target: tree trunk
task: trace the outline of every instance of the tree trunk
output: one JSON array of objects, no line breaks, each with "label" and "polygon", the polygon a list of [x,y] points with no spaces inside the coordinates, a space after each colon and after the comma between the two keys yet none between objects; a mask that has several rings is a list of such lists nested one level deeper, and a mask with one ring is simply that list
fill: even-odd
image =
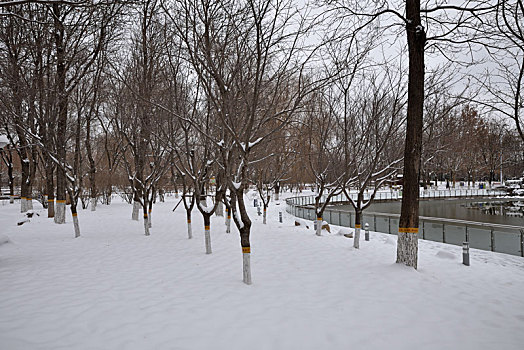
[{"label": "tree trunk", "polygon": [[362,211],[359,209],[355,209],[355,230],[354,241],[354,245],[353,245],[355,249],[359,249],[359,244],[361,228],[361,223]]},{"label": "tree trunk", "polygon": [[264,202],[263,205],[263,224],[267,224],[267,206]]},{"label": "tree trunk", "polygon": [[55,223],[60,224],[65,223],[66,187],[66,175],[63,167],[66,160],[66,144],[67,114],[68,100],[65,83],[66,79],[65,54],[64,36],[65,30],[63,23],[61,21],[61,5],[55,3],[52,8],[53,12],[55,35],[56,57],[56,90],[58,103],[57,118],[56,141],[56,149],[57,159],[62,166],[58,166],[56,176],[57,180],[56,203],[56,212],[54,218]]},{"label": "tree trunk", "polygon": [[226,224],[226,233],[230,233],[231,231],[231,212],[226,209],[227,213]]},{"label": "tree trunk", "polygon": [[321,236],[321,233],[323,220],[322,216],[319,214],[317,214],[317,218],[316,233],[317,236]]},{"label": "tree trunk", "polygon": [[56,199],[55,204],[55,209],[54,222],[58,224],[61,224],[65,223],[66,200],[64,199],[65,200]]},{"label": "tree trunk", "polygon": [[148,209],[148,205],[147,200],[146,200],[143,207],[143,211],[144,225],[145,236],[150,236],[150,230],[149,232],[150,225],[149,227]]},{"label": "tree trunk", "polygon": [[404,155],[403,194],[397,246],[397,263],[403,263],[416,269],[417,265],[418,245],[417,241],[419,212],[419,174],[421,157],[423,116],[424,90],[424,55],[425,35],[424,28],[421,24],[420,9],[420,0],[406,0],[406,15],[408,23],[406,24],[409,58],[408,94],[407,123]]},{"label": "tree trunk", "polygon": [[112,192],[112,186],[110,185],[108,186],[107,186],[105,191],[104,192],[104,203],[105,205],[109,205],[111,204]]},{"label": "tree trunk", "polygon": [[[34,145],[30,147],[31,153],[31,160],[29,169],[28,188],[28,199],[27,206],[28,210],[33,210],[33,186],[37,170],[37,162],[38,156],[37,151],[35,146]],[[36,133],[35,129],[32,131]]]},{"label": "tree trunk", "polygon": [[145,213],[144,214],[144,228],[145,236],[150,236],[149,225],[148,220],[148,216],[147,212]]},{"label": "tree trunk", "polygon": [[81,237],[80,236],[80,230],[77,212],[77,206],[75,202],[75,199],[72,199],[72,202],[70,208],[72,215],[74,226],[75,234],[75,238]]},{"label": "tree trunk", "polygon": [[187,224],[188,228],[188,239],[192,239],[192,234],[191,217],[191,209],[186,209]]},{"label": "tree trunk", "polygon": [[237,203],[241,221],[238,221],[237,226],[239,230],[241,240],[241,244],[243,256],[243,282],[248,285],[252,284],[251,270],[250,263],[250,229],[252,223],[247,213],[244,200],[243,193],[243,189],[237,190],[235,195]]},{"label": "tree trunk", "polygon": [[231,224],[231,208],[226,203],[226,207],[225,211],[226,213],[225,217],[226,233],[230,233],[232,231],[230,230]]},{"label": "tree trunk", "polygon": [[211,254],[212,252],[211,246],[210,227],[210,215],[206,213],[207,214],[203,214],[204,220],[205,236],[205,240],[206,254]]},{"label": "tree trunk", "polygon": [[220,217],[224,216],[224,210],[223,208],[224,206],[222,202],[223,201],[219,201],[219,202],[216,209],[216,215]]},{"label": "tree trunk", "polygon": [[25,147],[19,152],[21,159],[21,213],[24,213],[28,211],[27,199],[30,197],[29,190],[29,160],[27,157],[27,152]]},{"label": "tree trunk", "polygon": [[241,238],[241,242],[242,246],[243,266],[243,282],[248,285],[251,285],[252,283],[251,269],[250,262],[250,254],[251,252],[249,242],[249,230],[246,230],[246,227],[244,227],[240,229],[240,233],[241,237],[246,237],[247,235],[247,242],[245,241],[243,243]]},{"label": "tree trunk", "polygon": [[90,194],[90,203],[91,211],[96,211],[97,198],[98,196],[96,185],[96,165],[92,154],[91,143],[91,116],[87,116],[86,121],[86,140],[85,144],[86,152],[89,164],[89,172]]},{"label": "tree trunk", "polygon": [[140,208],[141,205],[139,201],[135,198],[133,201],[133,207],[132,216],[132,220],[137,221],[138,221],[138,217]]}]

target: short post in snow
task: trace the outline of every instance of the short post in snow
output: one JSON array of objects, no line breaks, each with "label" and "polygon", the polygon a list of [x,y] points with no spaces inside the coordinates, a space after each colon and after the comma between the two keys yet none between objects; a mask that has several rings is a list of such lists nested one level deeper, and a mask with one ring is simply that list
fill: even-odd
[{"label": "short post in snow", "polygon": [[469,246],[469,242],[463,242],[463,264],[467,266],[470,266]]},{"label": "short post in snow", "polygon": [[282,223],[283,222],[282,213],[283,212],[279,211],[279,222]]},{"label": "short post in snow", "polygon": [[254,199],[254,207],[257,207],[258,205],[258,200],[256,199]]},{"label": "short post in snow", "polygon": [[261,212],[261,207],[259,206],[257,206],[257,213],[259,217],[262,213]]},{"label": "short post in snow", "polygon": [[369,224],[367,223],[365,223],[365,241],[369,241]]}]

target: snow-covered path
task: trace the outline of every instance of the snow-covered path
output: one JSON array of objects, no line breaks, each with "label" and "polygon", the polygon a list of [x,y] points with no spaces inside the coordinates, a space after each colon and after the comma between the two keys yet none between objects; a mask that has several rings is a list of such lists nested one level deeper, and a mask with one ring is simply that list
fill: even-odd
[{"label": "snow-covered path", "polygon": [[151,237],[144,237],[142,223],[131,221],[131,206],[117,201],[109,207],[99,205],[97,212],[83,211],[79,214],[82,237],[75,240],[70,215],[66,225],[56,225],[42,213],[23,226],[15,226],[21,216],[18,205],[0,205],[0,236],[7,235],[12,242],[0,245],[0,349],[377,349],[521,349],[524,342],[524,258],[472,249],[470,268],[461,264],[461,248],[420,240],[419,271],[395,264],[396,236],[371,232],[371,242],[361,241],[361,250],[353,250],[352,240],[332,233],[317,238],[312,230],[294,226],[292,218],[284,212],[284,224],[277,223],[278,209],[284,211],[284,200],[280,206],[270,205],[268,225],[263,225],[254,208],[250,208],[255,221],[252,234],[252,261],[253,285],[247,286],[242,283],[241,251],[237,231],[226,235],[223,218],[214,217],[211,226],[213,254],[205,255],[202,219],[196,211],[193,220],[193,240],[187,240],[184,210],[180,207],[172,213],[175,202],[167,201],[154,207]]}]

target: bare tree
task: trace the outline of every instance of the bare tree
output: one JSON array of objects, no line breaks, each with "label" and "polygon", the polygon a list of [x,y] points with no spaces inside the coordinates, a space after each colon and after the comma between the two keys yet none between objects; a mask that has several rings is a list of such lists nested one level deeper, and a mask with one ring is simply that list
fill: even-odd
[{"label": "bare tree", "polygon": [[[224,132],[222,140],[213,139],[221,154],[220,164],[231,195],[233,219],[240,233],[243,256],[243,282],[251,285],[250,260],[251,247],[249,237],[252,223],[247,213],[243,196],[249,181],[249,169],[252,163],[261,159],[253,159],[255,149],[263,146],[270,136],[288,124],[302,104],[303,97],[312,89],[311,81],[306,81],[304,68],[310,54],[300,50],[299,43],[306,29],[297,11],[286,1],[249,1],[240,3],[232,1],[210,1],[202,3],[187,1],[165,5],[166,12],[170,17],[178,36],[182,40],[187,57],[199,79],[214,116],[220,123]],[[281,97],[288,92],[286,103],[282,104]]]},{"label": "bare tree", "polygon": [[147,237],[150,233],[152,205],[156,197],[156,187],[162,177],[169,169],[168,163],[170,159],[169,152],[166,148],[162,130],[165,121],[168,116],[164,110],[155,107],[155,100],[161,97],[160,93],[164,87],[161,79],[165,64],[164,45],[164,40],[162,35],[165,31],[165,24],[159,14],[159,2],[155,0],[145,0],[137,3],[133,10],[132,44],[123,65],[112,64],[113,75],[118,78],[119,84],[117,93],[120,106],[116,110],[118,117],[114,119],[114,126],[126,144],[125,148],[127,152],[123,157],[124,163],[133,193],[133,219],[138,221],[138,210],[141,205],[144,219],[144,230]]},{"label": "bare tree", "polygon": [[424,93],[425,55],[426,50],[438,52],[446,57],[453,57],[459,47],[472,50],[472,46],[485,39],[483,33],[475,31],[483,15],[494,10],[495,6],[489,1],[464,0],[457,4],[450,4],[432,1],[421,7],[421,0],[407,0],[403,2],[382,2],[370,4],[351,0],[330,1],[330,11],[341,12],[360,17],[363,28],[381,17],[387,17],[387,27],[391,28],[395,34],[399,34],[398,28],[404,28],[407,40],[409,68],[408,81],[407,122],[405,137],[403,183],[403,193],[397,249],[397,263],[402,263],[417,268],[418,246],[417,236],[418,232],[419,177],[422,149]]},{"label": "bare tree", "polygon": [[[274,190],[275,200],[278,200],[278,196],[281,182],[285,180],[285,177],[289,174],[290,168],[293,162],[294,155],[288,147],[287,143],[288,139],[286,138],[278,138],[271,143],[270,149],[275,151],[275,153],[267,159],[253,166],[253,170],[252,181],[255,185],[258,193],[262,201],[263,209],[263,224],[267,224],[267,211]],[[281,149],[277,146],[280,145]]]},{"label": "bare tree", "polygon": [[3,107],[7,113],[4,126],[7,136],[21,161],[21,213],[32,209],[32,186],[36,169],[37,156],[36,149],[26,134],[26,129],[36,130],[36,126],[33,100],[34,96],[34,84],[32,63],[28,58],[28,53],[30,49],[26,43],[30,37],[15,17],[2,18],[2,24],[0,36],[4,77],[3,82],[6,86],[1,90],[5,93],[2,99]]},{"label": "bare tree", "polygon": [[321,236],[321,227],[323,223],[322,215],[324,211],[330,202],[331,198],[342,192],[342,180],[344,177],[344,172],[337,164],[341,150],[336,143],[336,136],[335,132],[336,122],[336,115],[331,107],[328,99],[323,97],[330,94],[320,91],[311,95],[308,100],[304,123],[308,142],[306,152],[308,159],[309,170],[315,179],[316,191],[315,199],[316,231],[317,236]]},{"label": "bare tree", "polygon": [[524,140],[524,34],[524,2],[520,0],[497,0],[495,10],[481,28],[489,39],[482,43],[490,59],[486,64],[485,72],[482,76],[476,75],[472,77],[479,87],[478,91],[466,100],[487,108],[487,109],[508,119],[514,124],[520,138]]},{"label": "bare tree", "polygon": [[[359,244],[362,213],[372,202],[378,190],[386,181],[391,179],[399,170],[402,159],[399,150],[400,132],[404,123],[405,89],[399,78],[391,71],[386,71],[381,78],[369,73],[367,77],[368,84],[364,83],[353,89],[352,96],[348,96],[348,89],[342,89],[343,96],[336,100],[343,100],[343,106],[337,117],[340,148],[343,150],[340,161],[344,168],[343,192],[355,210],[355,226],[354,247],[359,249]],[[357,193],[356,200],[351,196],[350,189],[355,189]]]}]

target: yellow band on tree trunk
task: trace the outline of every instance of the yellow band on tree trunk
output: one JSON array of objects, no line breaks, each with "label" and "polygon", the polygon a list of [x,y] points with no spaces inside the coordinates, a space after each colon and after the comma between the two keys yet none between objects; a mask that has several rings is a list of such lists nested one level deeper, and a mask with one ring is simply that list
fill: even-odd
[{"label": "yellow band on tree trunk", "polygon": [[57,203],[66,203],[66,200],[56,200]]},{"label": "yellow band on tree trunk", "polygon": [[355,225],[355,228],[361,228],[361,226],[362,225],[359,224]]},{"label": "yellow band on tree trunk", "polygon": [[398,232],[401,233],[418,233],[419,229],[417,228],[400,228],[399,226]]},{"label": "yellow band on tree trunk", "polygon": [[205,226],[205,230],[210,230],[210,226]]},{"label": "yellow band on tree trunk", "polygon": [[245,253],[250,253],[250,247],[242,247],[242,252]]}]

